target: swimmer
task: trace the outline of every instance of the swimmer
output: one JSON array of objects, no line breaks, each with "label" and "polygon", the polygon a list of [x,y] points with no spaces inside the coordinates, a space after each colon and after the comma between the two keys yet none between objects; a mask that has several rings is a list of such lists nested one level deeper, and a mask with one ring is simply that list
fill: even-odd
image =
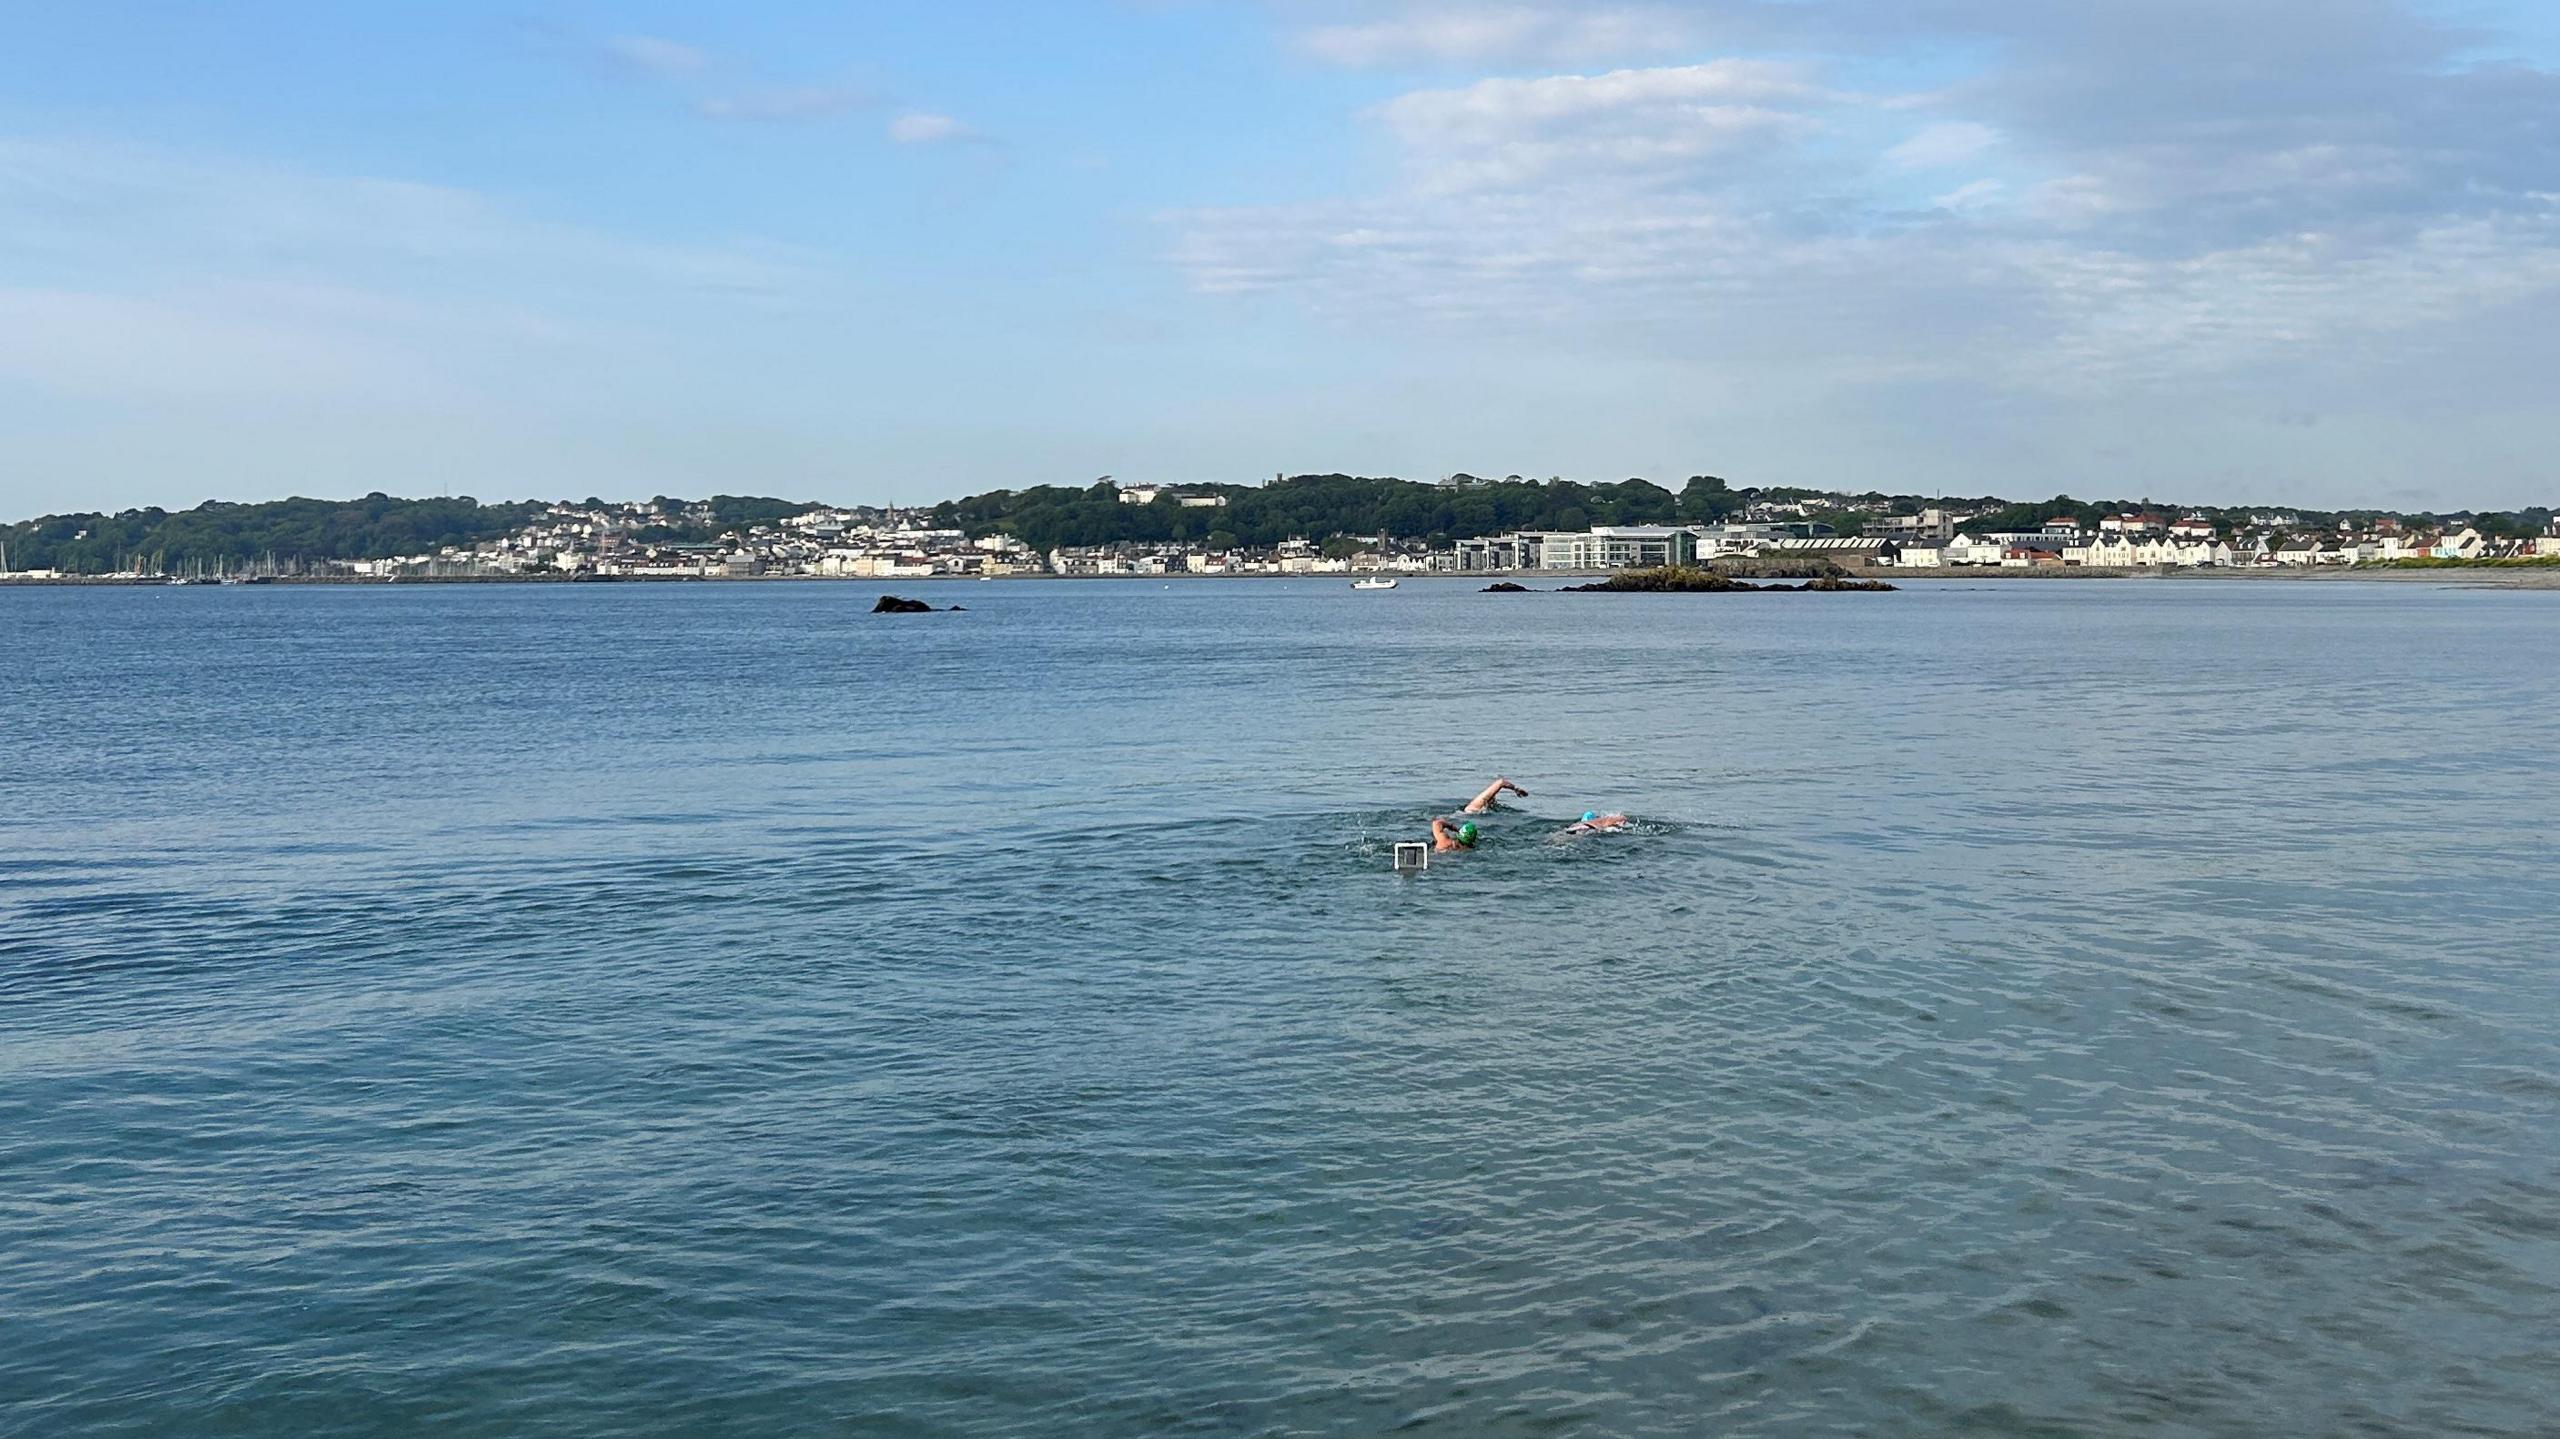
[{"label": "swimmer", "polygon": [[1595,811],[1586,811],[1577,822],[1567,826],[1561,833],[1566,836],[1577,836],[1589,834],[1613,832],[1624,829],[1630,822],[1627,816],[1621,813],[1602,815]]},{"label": "swimmer", "polygon": [[1430,824],[1434,851],[1438,853],[1448,853],[1474,849],[1479,841],[1479,829],[1472,821],[1453,824],[1445,818],[1435,817]]},{"label": "swimmer", "polygon": [[1501,795],[1506,791],[1524,798],[1528,796],[1528,791],[1505,777],[1498,777],[1464,806],[1463,814],[1481,814],[1493,809]]}]

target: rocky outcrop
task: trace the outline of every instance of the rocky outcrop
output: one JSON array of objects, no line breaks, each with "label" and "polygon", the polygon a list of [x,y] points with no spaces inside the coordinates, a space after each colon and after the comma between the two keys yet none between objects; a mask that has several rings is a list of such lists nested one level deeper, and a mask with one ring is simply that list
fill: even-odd
[{"label": "rocky outcrop", "polygon": [[925,602],[883,594],[872,609],[873,614],[907,614],[932,612],[933,607]]},{"label": "rocky outcrop", "polygon": [[1835,561],[1823,556],[1796,554],[1765,556],[1725,556],[1714,559],[1705,566],[1735,579],[1750,581],[1797,581],[1848,578],[1848,571]]},{"label": "rocky outcrop", "polygon": [[1829,575],[1814,578],[1801,585],[1779,584],[1759,585],[1747,583],[1717,571],[1689,566],[1671,566],[1626,571],[1592,584],[1565,587],[1568,591],[1615,593],[1760,593],[1892,591],[1895,587],[1882,581],[1848,579],[1835,567]]},{"label": "rocky outcrop", "polygon": [[1509,582],[1497,582],[1484,588],[1481,592],[1491,594],[1514,594],[1531,592],[1524,586]]},{"label": "rocky outcrop", "polygon": [[1624,571],[1597,582],[1564,588],[1576,592],[1634,593],[1718,593],[1751,592],[1760,588],[1712,570],[1686,566],[1669,566]]}]

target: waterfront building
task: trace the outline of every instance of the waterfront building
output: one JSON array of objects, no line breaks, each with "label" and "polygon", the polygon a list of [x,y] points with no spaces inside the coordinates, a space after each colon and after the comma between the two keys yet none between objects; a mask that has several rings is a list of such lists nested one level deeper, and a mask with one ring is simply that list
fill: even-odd
[{"label": "waterfront building", "polygon": [[1696,563],[1700,552],[1700,533],[1688,527],[1656,526],[1597,527],[1585,533],[1556,532],[1542,536],[1538,548],[1537,568],[1575,570],[1637,568]]},{"label": "waterfront building", "polygon": [[1765,546],[1796,541],[1836,537],[1836,533],[1829,525],[1803,520],[1747,520],[1702,528],[1703,552],[1709,555],[1758,553]]},{"label": "waterfront building", "polygon": [[1453,551],[1456,570],[1462,573],[1515,571],[1534,567],[1538,538],[1524,532],[1506,535],[1468,538],[1456,541]]},{"label": "waterfront building", "polygon": [[1869,519],[1863,527],[1865,536],[1891,541],[1898,545],[1925,544],[1941,544],[1954,537],[1956,520],[1945,509],[1927,508],[1914,515],[1881,516]]},{"label": "waterfront building", "polygon": [[1973,565],[1998,566],[2007,546],[1996,540],[1959,533],[1942,548],[1943,563],[1950,566],[1968,566]]},{"label": "waterfront building", "polygon": [[1874,537],[1823,536],[1810,538],[1792,538],[1763,544],[1756,552],[1763,558],[1791,558],[1827,560],[1845,567],[1863,567],[1881,563],[1886,553],[1894,547],[1891,541]]}]

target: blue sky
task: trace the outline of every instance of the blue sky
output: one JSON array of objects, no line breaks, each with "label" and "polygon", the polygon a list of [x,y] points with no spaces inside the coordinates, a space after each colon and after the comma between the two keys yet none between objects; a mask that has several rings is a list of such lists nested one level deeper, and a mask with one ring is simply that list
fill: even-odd
[{"label": "blue sky", "polygon": [[1045,3],[140,4],[0,10],[0,513],[369,491],[494,496],[746,492],[877,503],[1089,478],[1249,481],[1281,470],[1682,478],[2027,495],[2152,494],[2299,504],[2518,505],[2560,498],[2560,421],[2545,378],[2560,358],[2560,27],[2541,6],[2357,0],[1598,0],[1049,0]]}]

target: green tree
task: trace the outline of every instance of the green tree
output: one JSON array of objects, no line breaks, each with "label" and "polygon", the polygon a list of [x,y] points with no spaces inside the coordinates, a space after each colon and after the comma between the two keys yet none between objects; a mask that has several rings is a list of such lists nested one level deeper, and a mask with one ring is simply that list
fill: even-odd
[{"label": "green tree", "polygon": [[1677,513],[1681,522],[1711,524],[1722,523],[1744,508],[1747,502],[1731,490],[1727,482],[1721,477],[1701,475],[1689,478],[1679,495]]}]

